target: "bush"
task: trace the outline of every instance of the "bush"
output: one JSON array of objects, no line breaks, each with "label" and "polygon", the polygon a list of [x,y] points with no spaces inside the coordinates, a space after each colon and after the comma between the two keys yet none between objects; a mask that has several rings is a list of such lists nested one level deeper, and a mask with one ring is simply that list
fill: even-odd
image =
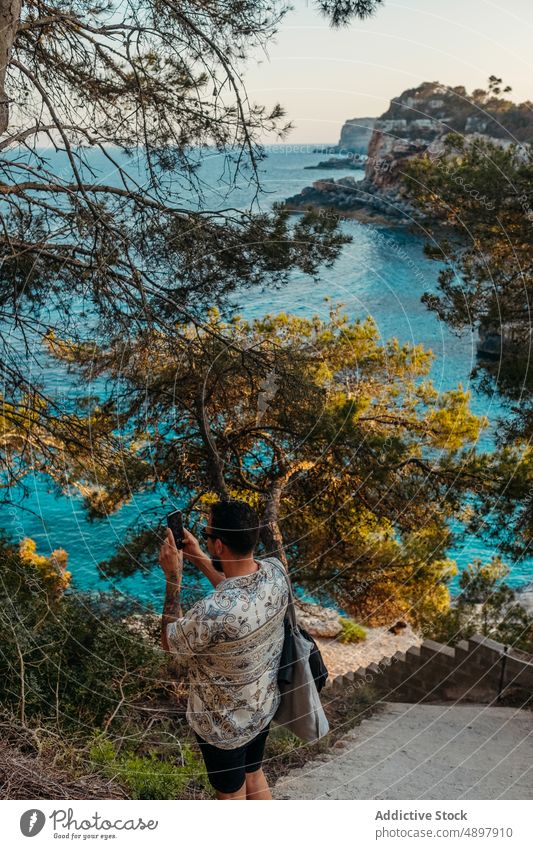
[{"label": "bush", "polygon": [[341,617],[339,620],[343,630],[337,638],[340,643],[355,643],[360,642],[366,639],[366,633],[365,629],[352,619]]},{"label": "bush", "polygon": [[53,580],[56,566],[52,559],[47,563],[35,554],[34,547],[25,542],[24,553],[0,537],[0,705],[17,715],[23,726],[31,719],[43,724],[49,721],[65,730],[91,733],[94,727],[102,727],[107,723],[118,727],[134,712],[139,700],[151,698],[163,690],[167,659],[157,646],[132,635],[122,621],[127,608],[115,594],[102,594],[98,596],[60,590],[66,576],[58,568],[57,581]]},{"label": "bush", "polygon": [[140,754],[130,751],[118,753],[111,739],[99,735],[90,751],[90,758],[94,765],[102,769],[108,776],[120,781],[128,790],[132,799],[178,799],[198,795],[198,790],[204,791],[210,786],[202,759],[187,745],[181,746],[177,764],[168,758],[164,761],[156,751]]},{"label": "bush", "polygon": [[503,580],[510,572],[496,555],[489,563],[484,564],[477,558],[462,573],[460,579],[461,592],[454,606],[441,615],[436,617],[429,628],[425,631],[426,635],[439,642],[453,644],[462,639],[467,639],[477,632],[502,643],[529,653],[533,653],[533,617],[516,600],[516,592]]},{"label": "bush", "polygon": [[267,740],[266,749],[268,758],[283,756],[301,748],[302,744],[301,740],[289,730],[282,726],[273,725],[269,733]]}]

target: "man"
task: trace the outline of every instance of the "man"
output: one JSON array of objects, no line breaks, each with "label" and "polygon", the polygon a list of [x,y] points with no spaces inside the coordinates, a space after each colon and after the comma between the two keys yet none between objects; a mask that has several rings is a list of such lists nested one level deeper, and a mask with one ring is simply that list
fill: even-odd
[{"label": "man", "polygon": [[[185,529],[183,554],[176,547],[170,529],[160,551],[160,563],[166,576],[166,594],[162,622],[162,645],[164,650],[175,653],[188,665],[190,687],[187,719],[196,735],[209,777],[219,799],[272,799],[262,768],[263,754],[271,720],[277,709],[280,699],[277,677],[284,636],[284,619],[288,601],[288,588],[284,567],[277,558],[255,560],[254,551],[259,539],[259,520],[256,512],[245,501],[219,501],[212,506],[207,527],[203,531],[209,555],[203,553],[195,537]],[[215,589],[182,616],[180,597],[183,555],[206,575]]]}]

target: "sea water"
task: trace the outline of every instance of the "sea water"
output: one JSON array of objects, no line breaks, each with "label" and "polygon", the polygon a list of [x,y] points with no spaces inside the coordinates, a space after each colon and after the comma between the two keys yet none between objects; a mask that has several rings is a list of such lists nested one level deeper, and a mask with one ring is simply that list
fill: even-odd
[{"label": "sea water", "polygon": [[[477,391],[469,376],[476,361],[476,336],[468,330],[458,337],[420,302],[423,293],[436,291],[440,264],[426,258],[422,250],[427,240],[423,232],[391,225],[362,223],[348,218],[341,226],[352,238],[333,267],[322,270],[317,281],[295,271],[288,285],[276,290],[260,287],[236,294],[234,300],[240,314],[248,318],[281,311],[303,316],[318,314],[326,317],[332,303],[340,303],[351,319],[373,316],[382,340],[395,336],[400,342],[421,343],[436,354],[431,374],[436,390],[445,391],[461,384],[472,392],[471,407],[474,413],[488,416],[492,425],[480,435],[479,450],[490,450],[494,444],[494,431],[498,417],[506,414],[505,404],[496,394],[490,397]],[[132,494],[129,503],[108,519],[89,522],[75,492],[59,495],[46,475],[27,474],[23,485],[10,490],[11,503],[0,506],[0,525],[14,541],[28,535],[37,542],[39,553],[48,554],[57,547],[67,549],[74,587],[86,590],[104,590],[114,588],[146,604],[159,604],[164,586],[160,568],[141,569],[128,578],[102,580],[96,566],[123,544],[127,531],[148,523],[154,524],[168,509],[161,504],[160,494]],[[267,146],[267,158],[259,167],[263,192],[255,202],[261,209],[296,193],[316,179],[330,179],[350,175],[359,180],[363,172],[320,170],[306,170],[306,166],[317,164],[324,156],[315,151],[315,144]],[[204,194],[201,202],[205,209],[246,208],[256,191],[247,174],[241,174],[235,182],[221,155],[213,151],[202,151],[199,175]],[[486,561],[499,551],[481,535],[467,537],[449,551],[461,570],[476,557]],[[80,390],[60,365],[47,363],[45,381],[48,392],[88,393],[85,385]],[[533,559],[510,564],[509,583],[517,588],[533,580]],[[90,151],[90,160],[102,182],[117,183],[117,174],[100,152]],[[141,155],[126,166],[142,183],[143,163]],[[64,154],[47,152],[59,170],[66,165]],[[457,589],[457,577],[451,583],[452,592]]]}]

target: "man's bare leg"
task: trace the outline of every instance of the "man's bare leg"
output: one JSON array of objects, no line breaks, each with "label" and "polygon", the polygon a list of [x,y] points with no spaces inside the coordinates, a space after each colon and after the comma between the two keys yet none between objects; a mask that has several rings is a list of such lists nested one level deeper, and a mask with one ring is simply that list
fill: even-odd
[{"label": "man's bare leg", "polygon": [[245,781],[241,787],[236,791],[232,793],[223,793],[219,791],[215,791],[218,800],[246,800],[247,796],[247,782]]},{"label": "man's bare leg", "polygon": [[263,771],[264,770],[260,769],[246,774],[246,780],[245,784],[246,792],[246,799],[261,800],[271,800],[272,796]]}]

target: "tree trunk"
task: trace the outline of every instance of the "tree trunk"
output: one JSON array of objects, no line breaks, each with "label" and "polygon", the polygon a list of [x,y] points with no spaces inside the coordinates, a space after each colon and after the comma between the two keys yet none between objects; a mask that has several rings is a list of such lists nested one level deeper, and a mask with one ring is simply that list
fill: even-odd
[{"label": "tree trunk", "polygon": [[208,473],[210,485],[220,498],[225,500],[229,499],[229,493],[224,479],[223,470],[223,463],[218,453],[206,415],[203,398],[200,394],[196,401],[196,412],[199,429],[208,455],[209,461]]},{"label": "tree trunk", "polygon": [[284,548],[283,538],[279,526],[279,509],[283,490],[293,475],[312,469],[317,463],[303,460],[287,468],[282,476],[274,481],[264,498],[264,505],[263,525],[261,531],[261,540],[270,555],[277,556],[288,570],[288,563]]},{"label": "tree trunk", "polygon": [[17,33],[20,20],[21,6],[21,0],[0,0],[0,135],[4,134],[8,128],[9,124],[9,115],[8,98],[5,89],[6,72],[11,56],[12,49]]},{"label": "tree trunk", "polygon": [[288,564],[284,548],[283,540],[279,526],[279,510],[283,485],[283,481],[279,480],[274,482],[268,493],[264,498],[264,506],[263,521],[261,529],[261,539],[266,549],[267,556],[274,556],[278,557],[287,570]]}]

